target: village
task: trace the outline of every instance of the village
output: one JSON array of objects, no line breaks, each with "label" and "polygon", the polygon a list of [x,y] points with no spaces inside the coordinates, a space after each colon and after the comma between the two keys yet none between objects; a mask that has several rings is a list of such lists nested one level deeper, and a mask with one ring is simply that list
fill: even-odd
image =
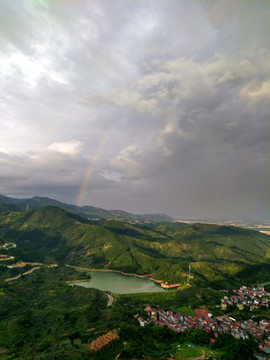
[{"label": "village", "polygon": [[[178,332],[184,332],[185,330],[196,329],[205,331],[209,333],[212,332],[213,336],[210,342],[215,342],[215,340],[220,334],[229,333],[236,339],[248,339],[250,335],[260,341],[259,349],[265,353],[270,354],[270,320],[264,319],[257,321],[250,319],[244,321],[237,320],[232,317],[225,315],[215,317],[205,309],[193,309],[195,316],[193,317],[171,311],[165,311],[161,309],[152,308],[148,304],[145,309],[148,316],[146,320],[141,317],[137,317],[141,327],[153,322],[160,326],[167,326],[171,329]],[[235,295],[228,297],[225,296],[221,304],[238,305],[249,306],[250,310],[254,310],[254,307],[264,306],[268,307],[268,302],[270,294],[266,292],[262,286],[250,288],[243,286],[238,290],[234,290]]]},{"label": "village", "polygon": [[249,287],[243,286],[238,289],[232,291],[237,295],[233,295],[229,297],[225,296],[221,301],[221,310],[227,310],[228,305],[232,306],[236,306],[240,311],[245,309],[245,308],[251,311],[261,307],[268,307],[269,300],[270,294],[264,290],[264,286],[254,287]]}]

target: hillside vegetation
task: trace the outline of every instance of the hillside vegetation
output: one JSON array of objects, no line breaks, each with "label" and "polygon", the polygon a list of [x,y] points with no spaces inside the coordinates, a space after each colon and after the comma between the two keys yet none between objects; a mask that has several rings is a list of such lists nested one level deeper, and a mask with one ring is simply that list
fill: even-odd
[{"label": "hillside vegetation", "polygon": [[[58,360],[68,359],[73,360],[89,359],[96,360],[118,360],[144,359],[168,359],[174,354],[174,358],[178,358],[180,343],[183,350],[190,343],[195,344],[198,349],[202,346],[205,351],[214,355],[217,359],[230,360],[253,359],[252,353],[257,347],[257,343],[252,340],[237,340],[228,334],[221,335],[215,344],[210,345],[211,334],[195,329],[182,333],[178,333],[165,326],[155,326],[153,323],[144,327],[139,327],[138,316],[145,316],[145,303],[150,301],[154,304],[160,304],[165,310],[180,305],[179,311],[193,315],[192,310],[186,305],[196,306],[207,303],[220,301],[221,292],[207,289],[191,288],[184,291],[173,291],[145,294],[114,296],[113,306],[107,307],[107,296],[102,291],[74,286],[70,286],[65,282],[77,275],[74,269],[59,266],[52,268],[42,268],[14,282],[0,282],[0,359],[33,360],[31,359]],[[107,345],[106,341],[113,332],[116,336]],[[93,343],[97,345],[94,350],[101,349],[97,351],[91,351]]]},{"label": "hillside vegetation", "polygon": [[106,308],[107,298],[103,293],[96,289],[87,289],[69,286],[64,282],[74,276],[72,269],[60,268],[47,269],[43,268],[37,273],[32,274],[12,283],[0,283],[0,336],[1,340],[0,355],[1,359],[89,359],[89,355],[86,350],[76,344],[86,343],[98,336],[96,328],[102,317],[101,311]]},{"label": "hillside vegetation", "polygon": [[[14,242],[18,247],[7,250],[0,250],[1,253],[13,256],[18,260],[76,265],[91,268],[103,268],[138,274],[151,274],[155,279],[170,283],[179,283],[183,285],[205,283],[215,287],[223,288],[238,285],[244,277],[246,283],[263,281],[269,277],[270,271],[269,255],[270,251],[270,237],[255,231],[233,227],[205,224],[163,223],[139,225],[131,224],[127,222],[101,220],[92,222],[53,206],[48,206],[33,210],[21,212],[0,213],[0,245],[6,242]],[[189,274],[189,265],[191,265],[191,278]]]}]

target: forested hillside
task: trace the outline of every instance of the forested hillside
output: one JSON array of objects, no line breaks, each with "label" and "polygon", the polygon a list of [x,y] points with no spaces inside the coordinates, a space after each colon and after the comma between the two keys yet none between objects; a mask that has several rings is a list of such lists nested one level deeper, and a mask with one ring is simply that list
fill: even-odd
[{"label": "forested hillside", "polygon": [[[0,213],[0,240],[2,244],[9,242],[14,242],[18,246],[3,252],[12,256],[19,260],[66,264],[95,268],[102,268],[120,270],[124,272],[140,274],[151,274],[155,279],[170,283],[190,284],[206,283],[216,287],[235,286],[244,277],[245,281],[256,282],[265,280],[270,275],[270,240],[268,236],[255,231],[232,227],[204,224],[164,223],[137,225],[126,222],[102,220],[98,221],[91,221],[69,213],[57,207],[50,206],[24,212]],[[189,264],[192,269],[189,277]]]}]

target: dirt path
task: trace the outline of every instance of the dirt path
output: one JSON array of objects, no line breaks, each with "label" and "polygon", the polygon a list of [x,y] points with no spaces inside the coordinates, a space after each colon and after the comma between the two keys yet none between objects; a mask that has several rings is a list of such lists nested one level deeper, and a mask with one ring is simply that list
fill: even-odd
[{"label": "dirt path", "polygon": [[[59,265],[53,264],[48,265],[40,264],[41,266],[36,266],[23,273],[18,275],[14,277],[5,279],[5,282],[12,281],[18,279],[23,275],[28,275],[32,273],[32,272],[41,268],[42,265],[48,268],[55,267]],[[34,264],[39,264],[37,263],[31,263]],[[15,266],[18,267],[23,267],[21,266]],[[26,263],[24,264],[28,264],[30,263]],[[8,266],[11,267],[13,266]]]},{"label": "dirt path", "polygon": [[15,280],[21,277],[21,274],[20,274],[16,276],[11,278],[6,278],[5,281],[6,282]]},{"label": "dirt path", "polygon": [[14,258],[14,256],[8,256],[10,257],[6,256],[5,255],[5,258],[3,254],[0,258],[0,262],[1,261],[13,260]]}]

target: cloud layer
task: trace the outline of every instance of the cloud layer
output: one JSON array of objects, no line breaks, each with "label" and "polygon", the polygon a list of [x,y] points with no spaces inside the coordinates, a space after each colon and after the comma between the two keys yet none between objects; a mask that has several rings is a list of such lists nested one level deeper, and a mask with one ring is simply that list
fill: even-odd
[{"label": "cloud layer", "polygon": [[15,0],[0,3],[0,126],[0,193],[16,196],[44,195],[75,204],[87,171],[92,168],[91,176],[84,193],[83,204],[94,205],[106,208],[120,208],[134,212],[165,212],[177,216],[240,218],[269,218],[269,184],[270,53],[269,44],[270,4],[268,0],[257,2],[219,0],[215,1],[141,0],[51,1]]}]

